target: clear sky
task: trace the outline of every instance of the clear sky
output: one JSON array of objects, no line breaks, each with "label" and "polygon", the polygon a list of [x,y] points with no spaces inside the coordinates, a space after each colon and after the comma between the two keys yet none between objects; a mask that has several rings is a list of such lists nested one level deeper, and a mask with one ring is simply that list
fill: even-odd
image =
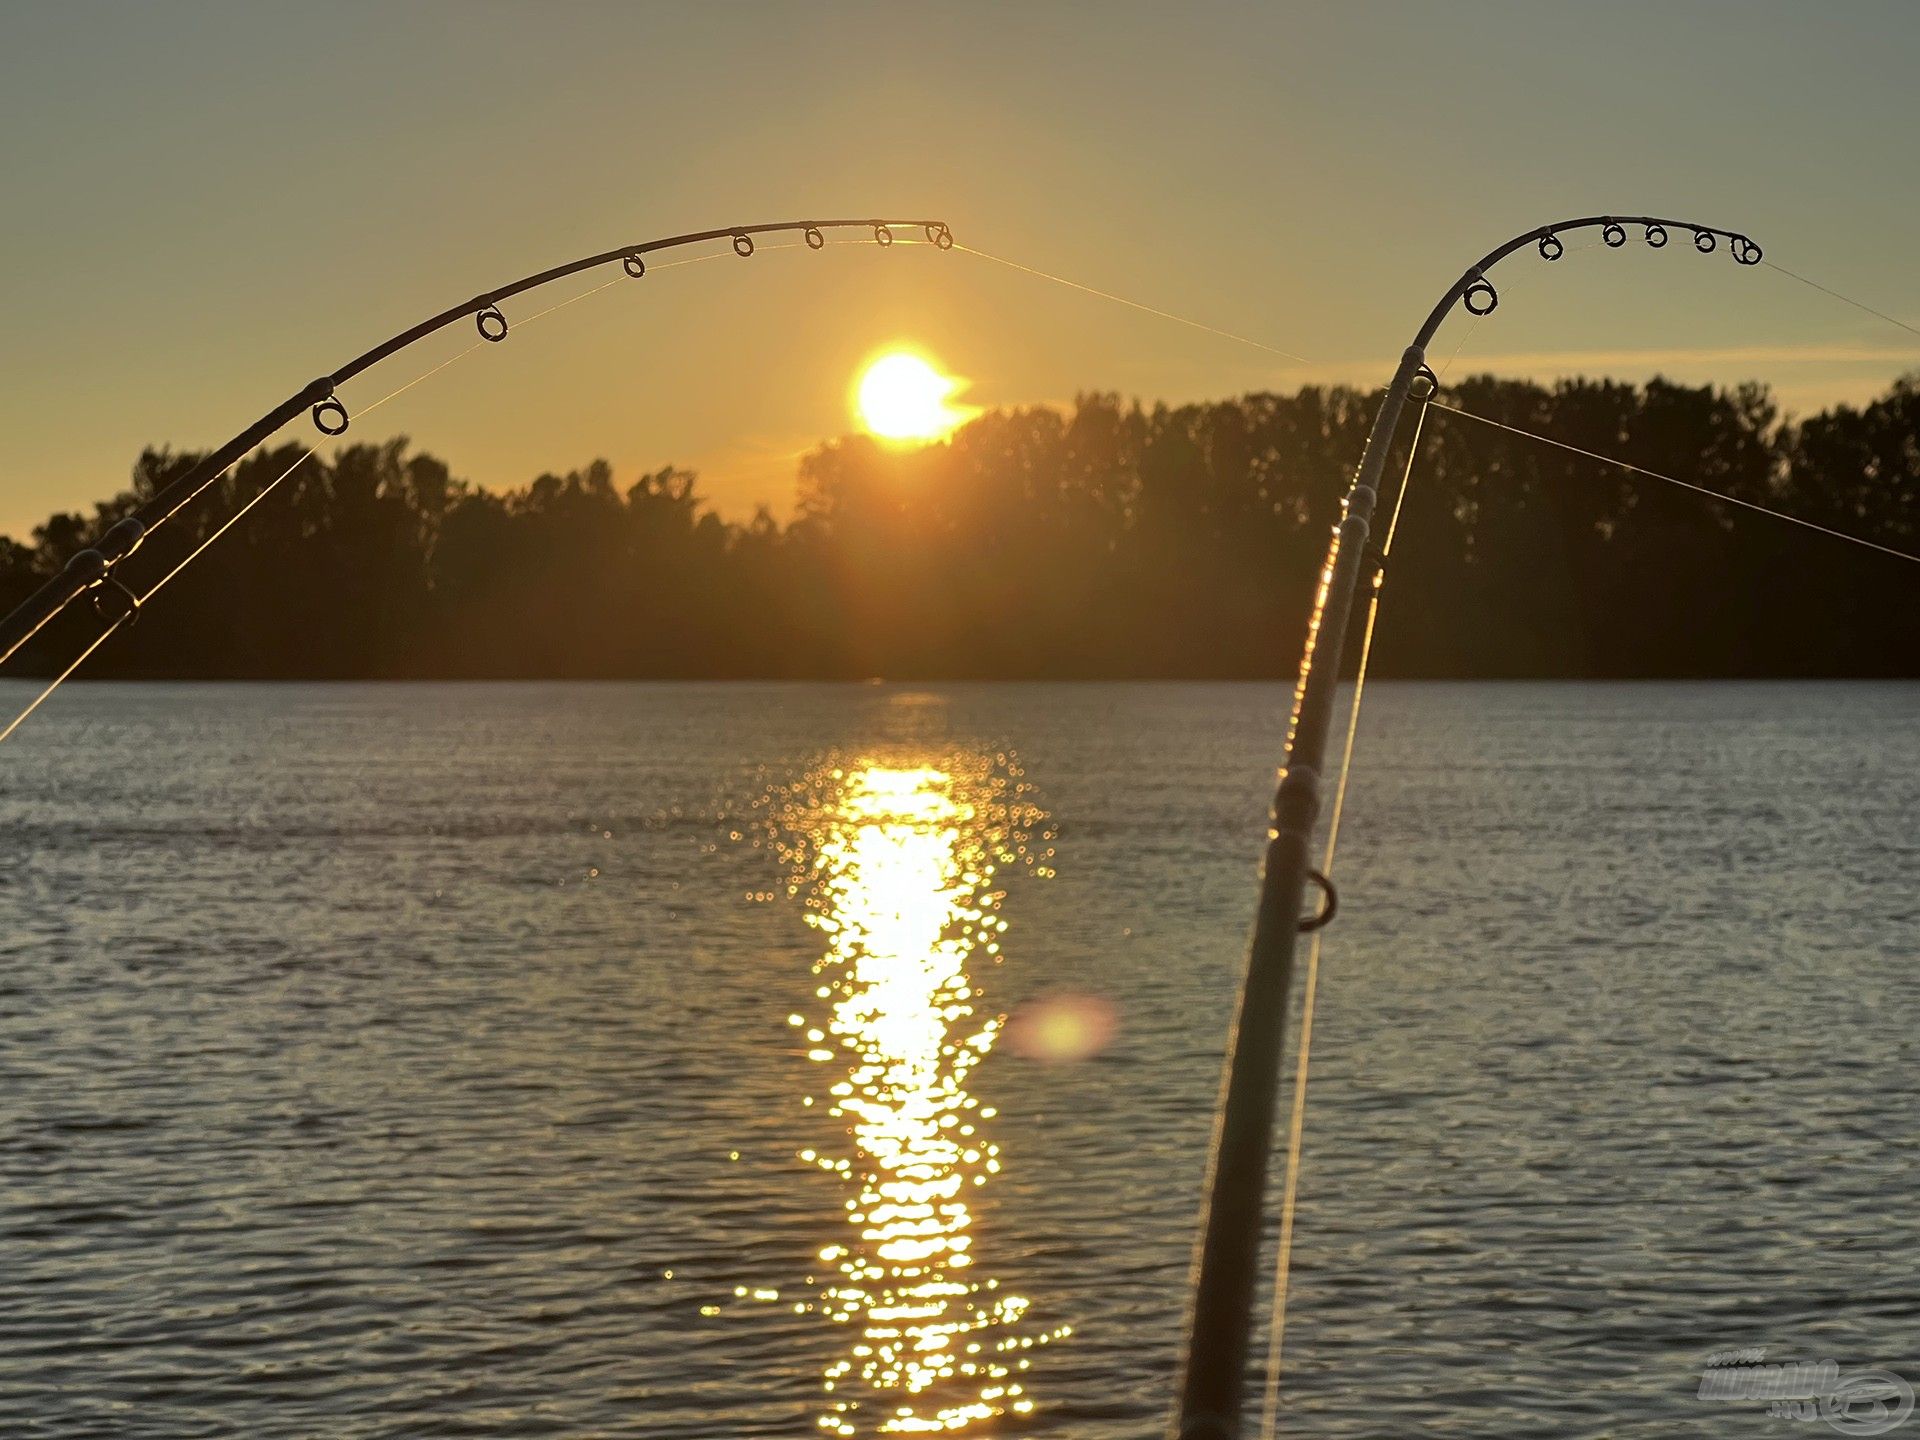
[{"label": "clear sky", "polygon": [[[942,4],[233,3],[0,0],[0,175],[6,199],[0,390],[0,532],[118,489],[143,444],[206,447],[390,332],[509,278],[593,251],[689,229],[832,213],[941,215],[964,243],[1264,340],[1313,359],[1304,367],[955,253],[924,248],[791,250],[688,267],[608,290],[464,359],[353,428],[352,440],[407,433],[478,483],[506,486],[606,455],[625,477],[668,462],[694,466],[724,513],[791,504],[795,454],[848,428],[847,387],[864,356],[893,340],[915,341],[968,381],[975,405],[1066,400],[1084,388],[1186,400],[1318,380],[1379,381],[1440,289],[1489,245],[1540,221],[1611,210],[1673,214],[1749,231],[1775,260],[1910,320],[1920,320],[1914,145],[1920,8],[1907,3]],[[1920,362],[1920,341],[1784,279],[1676,244],[1663,252],[1586,250],[1552,269],[1525,253],[1502,270],[1503,307],[1470,335],[1458,368],[1773,383],[1795,409],[1866,395]],[[465,327],[358,380],[344,398],[364,404],[469,344]],[[522,317],[585,284],[508,306]]]}]

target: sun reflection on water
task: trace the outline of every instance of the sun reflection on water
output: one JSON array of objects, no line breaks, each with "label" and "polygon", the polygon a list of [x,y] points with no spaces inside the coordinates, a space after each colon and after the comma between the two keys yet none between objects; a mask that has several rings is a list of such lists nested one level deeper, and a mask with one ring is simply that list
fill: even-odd
[{"label": "sun reflection on water", "polygon": [[1001,1151],[991,1135],[995,1111],[969,1092],[968,1076],[994,1045],[1004,1019],[983,1012],[969,963],[998,957],[1006,928],[993,882],[997,869],[1026,857],[1042,816],[1016,777],[989,762],[949,759],[944,767],[824,766],[792,798],[782,829],[808,920],[826,939],[818,962],[820,1017],[789,1016],[806,1037],[808,1059],[840,1073],[821,1096],[808,1098],[846,1126],[837,1153],[803,1150],[800,1158],[845,1178],[847,1236],[819,1252],[833,1272],[823,1285],[822,1311],[849,1331],[844,1353],[825,1372],[822,1429],[835,1435],[954,1433],[1033,1411],[1026,1379],[1031,1349],[1067,1334],[1067,1326],[1040,1333],[1025,1323],[1031,1302],[981,1273],[969,1196],[1002,1169]]}]

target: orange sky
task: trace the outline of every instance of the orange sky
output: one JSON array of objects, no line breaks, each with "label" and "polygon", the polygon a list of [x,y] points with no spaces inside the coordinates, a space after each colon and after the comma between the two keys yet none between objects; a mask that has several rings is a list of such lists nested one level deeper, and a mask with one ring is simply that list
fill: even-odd
[{"label": "orange sky", "polygon": [[[142,444],[213,445],[307,380],[443,305],[573,256],[684,229],[829,213],[938,213],[965,243],[1299,352],[1306,366],[1095,299],[964,254],[911,246],[781,250],[663,271],[584,300],[463,359],[355,427],[353,440],[407,433],[480,483],[505,486],[606,455],[624,475],[670,462],[693,466],[725,513],[790,504],[795,454],[848,426],[848,383],[861,360],[891,340],[910,341],[971,381],[971,404],[1065,401],[1085,387],[1182,400],[1317,380],[1378,382],[1437,293],[1470,258],[1517,229],[1570,214],[1649,209],[1749,230],[1774,259],[1899,315],[1920,316],[1908,76],[1920,14],[1901,5],[877,6],[99,4],[83,0],[0,11],[0,174],[8,199],[5,344],[0,344],[0,530],[20,535],[56,505],[81,505],[119,486]],[[1920,360],[1920,341],[1785,280],[1676,247],[1509,261],[1500,313],[1470,333],[1456,320],[1435,350],[1465,368],[1773,382],[1797,408],[1866,395]],[[375,399],[472,343],[462,327],[356,381],[349,402]],[[594,282],[584,280],[508,306],[519,319]]]}]

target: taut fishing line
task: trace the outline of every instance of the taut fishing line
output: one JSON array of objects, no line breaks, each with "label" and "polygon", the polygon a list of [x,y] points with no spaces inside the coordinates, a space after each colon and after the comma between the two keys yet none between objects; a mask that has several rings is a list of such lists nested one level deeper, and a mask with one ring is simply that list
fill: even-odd
[{"label": "taut fishing line", "polygon": [[1885,312],[1799,274],[1772,261],[1762,261],[1767,267],[1802,284],[1897,327],[1911,334],[1920,335],[1920,329]]},{"label": "taut fishing line", "polygon": [[956,243],[953,248],[1003,266],[1167,320],[1227,339],[1303,364],[1318,363],[1299,354],[1196,320],[1106,291],[962,244]]},{"label": "taut fishing line", "polygon": [[[1919,556],[1665,474],[1480,415],[1436,399],[1430,402],[1442,410],[1703,495],[1904,560],[1920,562]],[[1295,353],[1235,333],[957,243],[953,248],[1061,285],[1267,352],[1311,364]],[[1765,259],[1765,265],[1834,298],[1919,336],[1920,329]],[[1439,373],[1444,376],[1490,311],[1475,314]],[[1566,259],[1600,247],[1604,242],[1596,240],[1564,250]],[[1400,511],[1397,504],[1390,523],[1397,525]],[[1515,285],[1508,281],[1504,292],[1510,297]],[[1629,243],[1646,244],[1638,237],[1630,237]],[[1418,423],[1424,425],[1424,407]]]},{"label": "taut fishing line", "polygon": [[291,475],[317,453],[318,445],[310,448],[259,491],[192,551],[141,595],[126,594],[126,608],[109,623],[76,658],[0,731],[0,743],[4,743],[111,635],[138,615],[140,608]]},{"label": "taut fishing line", "polygon": [[[1290,1270],[1316,1001],[1324,929],[1315,929],[1309,942],[1303,986],[1302,1009],[1285,1160],[1274,1287],[1270,1316],[1268,1357],[1263,1394],[1262,1435],[1270,1439],[1276,1434],[1280,1375],[1290,1287]],[[1357,737],[1364,689],[1379,612],[1380,593],[1418,454],[1430,397],[1417,415],[1401,480],[1377,556],[1361,646],[1350,701],[1341,757],[1319,871],[1331,880]]]},{"label": "taut fishing line", "polygon": [[1737,506],[1905,561],[1920,563],[1920,556],[1822,525],[1812,521],[1632,463],[1577,446],[1436,400],[1429,402],[1439,409],[1488,426],[1640,475],[1688,490],[1716,501]]}]

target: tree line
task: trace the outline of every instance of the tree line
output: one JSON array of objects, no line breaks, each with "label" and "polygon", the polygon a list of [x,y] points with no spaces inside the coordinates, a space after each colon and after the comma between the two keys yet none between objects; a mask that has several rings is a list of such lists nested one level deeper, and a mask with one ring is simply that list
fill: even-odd
[{"label": "tree line", "polygon": [[[739,677],[862,678],[1291,677],[1321,557],[1376,400],[1355,389],[1312,387],[1175,407],[1086,393],[1068,410],[1039,407],[986,412],[941,444],[901,452],[856,435],[824,443],[801,461],[795,516],[728,523],[708,508],[690,471],[663,467],[623,485],[603,460],[502,493],[478,488],[402,438],[313,457],[148,605],[136,625],[101,648],[88,674],[158,677]],[[1919,568],[1446,413],[1429,411],[1385,584],[1376,673],[1420,677],[1920,676]],[[1768,390],[1571,380],[1549,386],[1476,377],[1443,397],[1469,411],[1913,553],[1920,549],[1920,379],[1902,380],[1872,403],[1784,420]],[[151,448],[135,464],[130,488],[83,513],[55,514],[23,542],[0,539],[0,603],[10,607],[110,524],[192,465],[196,455]],[[294,444],[254,453],[137,551],[122,572],[140,587],[172,567],[302,453]],[[73,607],[16,662],[40,673],[61,667],[102,625],[84,604]]]}]

